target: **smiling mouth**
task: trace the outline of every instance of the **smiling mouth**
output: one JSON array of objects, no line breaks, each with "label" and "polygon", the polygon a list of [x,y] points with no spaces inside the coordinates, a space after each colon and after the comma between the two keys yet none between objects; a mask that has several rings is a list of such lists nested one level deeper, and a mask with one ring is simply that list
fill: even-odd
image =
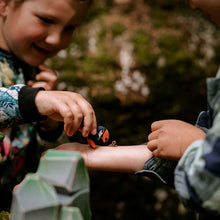
[{"label": "smiling mouth", "polygon": [[34,44],[32,44],[33,46],[39,53],[49,56],[51,53],[49,50],[43,49],[43,48],[38,46]]}]

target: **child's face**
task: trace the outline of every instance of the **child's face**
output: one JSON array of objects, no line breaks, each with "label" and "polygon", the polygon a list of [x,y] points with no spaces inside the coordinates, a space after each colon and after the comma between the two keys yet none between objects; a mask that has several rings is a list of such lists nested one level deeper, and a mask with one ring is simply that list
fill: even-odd
[{"label": "child's face", "polygon": [[192,8],[196,9],[200,9],[201,10],[205,13],[210,16],[211,20],[213,20],[218,26],[220,29],[220,0],[190,0],[190,5],[191,3]]},{"label": "child's face", "polygon": [[0,47],[8,51],[13,53],[22,60],[31,65],[36,66],[43,63],[47,58],[53,56],[62,49],[67,47],[71,40],[74,29],[80,24],[81,20],[86,12],[89,4],[85,2],[80,2],[77,0],[27,0],[17,7],[15,7],[13,0],[6,4],[5,9],[1,14],[2,19],[0,35]]}]

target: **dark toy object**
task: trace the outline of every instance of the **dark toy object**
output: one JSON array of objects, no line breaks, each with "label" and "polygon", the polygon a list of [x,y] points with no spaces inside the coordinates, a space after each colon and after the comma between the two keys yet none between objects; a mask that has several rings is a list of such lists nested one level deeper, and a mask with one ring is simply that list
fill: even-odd
[{"label": "dark toy object", "polygon": [[93,148],[96,148],[96,144],[99,145],[107,145],[109,144],[109,140],[110,136],[108,131],[105,127],[101,126],[98,126],[96,135],[93,135],[89,134],[88,138],[87,136],[87,141],[89,145]]}]

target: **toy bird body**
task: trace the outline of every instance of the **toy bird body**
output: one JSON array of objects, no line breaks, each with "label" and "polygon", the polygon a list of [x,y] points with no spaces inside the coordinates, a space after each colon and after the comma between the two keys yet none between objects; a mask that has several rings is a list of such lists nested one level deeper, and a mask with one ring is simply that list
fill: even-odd
[{"label": "toy bird body", "polygon": [[99,145],[107,145],[109,144],[109,140],[110,136],[108,131],[105,127],[101,126],[98,126],[96,135],[89,134],[87,138],[87,141],[89,145],[93,148],[96,148],[96,144]]}]

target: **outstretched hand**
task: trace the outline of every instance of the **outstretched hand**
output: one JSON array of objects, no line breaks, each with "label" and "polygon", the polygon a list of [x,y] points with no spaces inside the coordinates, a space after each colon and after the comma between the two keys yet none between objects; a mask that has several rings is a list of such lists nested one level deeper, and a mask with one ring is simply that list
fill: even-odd
[{"label": "outstretched hand", "polygon": [[152,122],[151,128],[152,132],[148,137],[149,141],[147,145],[148,149],[152,152],[154,156],[173,160],[179,160],[189,145],[193,142],[200,139],[204,139],[205,137],[205,133],[200,129],[188,123],[178,120],[160,120],[162,121],[157,121],[153,123]]},{"label": "outstretched hand", "polygon": [[72,143],[65,143],[53,149],[57,150],[76,151],[80,152],[84,160],[86,165],[89,170],[98,170],[116,172],[125,172],[132,173],[143,169],[144,163],[152,157],[152,154],[145,145],[118,146],[97,146],[96,149],[91,148],[88,144]]},{"label": "outstretched hand", "polygon": [[81,132],[84,137],[87,137],[89,133],[96,135],[97,124],[96,120],[95,113],[92,107],[80,94],[72,92],[64,91],[39,91],[35,97],[35,103],[39,113],[42,115],[45,115],[54,120],[59,121],[64,121],[64,130],[68,136],[72,136],[79,128]]}]

